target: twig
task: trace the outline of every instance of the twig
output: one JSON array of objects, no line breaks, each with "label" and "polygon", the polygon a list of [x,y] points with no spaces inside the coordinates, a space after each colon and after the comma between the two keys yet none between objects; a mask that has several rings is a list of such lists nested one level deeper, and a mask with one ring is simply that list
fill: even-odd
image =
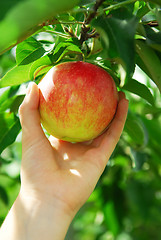
[{"label": "twig", "polygon": [[59,32],[58,32],[54,30],[44,30],[44,32],[55,34],[68,39],[69,37],[69,35]]},{"label": "twig", "polygon": [[85,22],[86,25],[90,23],[93,18],[97,15],[97,11],[98,9],[102,4],[105,0],[96,0],[96,3],[93,8],[93,12],[92,10],[86,19]]},{"label": "twig", "polygon": [[120,2],[109,6],[103,9],[104,12],[111,10],[115,10],[116,9],[124,6],[131,3],[136,2],[136,0],[125,0],[127,1]]},{"label": "twig", "polygon": [[97,11],[98,9],[104,1],[105,0],[96,0],[96,2],[94,6],[92,11],[88,14],[90,15],[87,15],[83,24],[82,25],[81,31],[80,42],[82,46],[83,42],[92,37],[98,37],[98,33],[94,32],[96,31],[94,30],[90,33],[88,33],[90,29],[89,24],[92,20],[97,14]]}]

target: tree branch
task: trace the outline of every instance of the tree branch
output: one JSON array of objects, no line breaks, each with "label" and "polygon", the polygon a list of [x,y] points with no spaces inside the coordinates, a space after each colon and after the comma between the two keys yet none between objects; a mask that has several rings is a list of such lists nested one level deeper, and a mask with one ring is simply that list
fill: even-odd
[{"label": "tree branch", "polygon": [[94,6],[92,11],[88,14],[90,15],[87,15],[83,24],[82,25],[81,31],[80,42],[81,44],[86,40],[89,38],[94,37],[98,37],[98,33],[96,33],[94,29],[92,32],[93,33],[88,33],[90,29],[89,25],[93,18],[95,18],[96,14],[97,16],[97,11],[98,9],[104,1],[105,0],[96,0],[96,2]]},{"label": "tree branch", "polygon": [[86,25],[90,23],[93,18],[97,15],[97,11],[98,9],[105,0],[96,0],[96,2],[93,8],[93,12],[92,10],[89,15],[87,17],[85,21],[85,23]]}]

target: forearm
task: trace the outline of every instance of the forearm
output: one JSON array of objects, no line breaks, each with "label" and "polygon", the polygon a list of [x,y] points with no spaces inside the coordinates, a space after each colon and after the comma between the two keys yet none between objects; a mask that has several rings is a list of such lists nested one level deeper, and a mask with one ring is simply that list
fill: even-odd
[{"label": "forearm", "polygon": [[43,239],[52,240],[62,240],[64,239],[69,226],[72,220],[71,216],[63,212],[63,210],[54,205],[54,201],[52,205],[47,203],[43,203],[38,200],[24,199],[19,195],[14,203],[3,224],[0,230],[0,239],[3,240],[45,240]]}]

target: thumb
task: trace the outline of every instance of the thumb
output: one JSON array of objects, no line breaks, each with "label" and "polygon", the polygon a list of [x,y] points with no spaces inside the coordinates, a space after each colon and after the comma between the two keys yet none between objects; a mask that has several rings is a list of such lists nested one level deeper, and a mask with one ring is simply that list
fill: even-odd
[{"label": "thumb", "polygon": [[33,82],[31,82],[28,87],[26,95],[23,102],[20,107],[19,109],[20,123],[21,121],[22,130],[22,134],[23,142],[28,143],[27,145],[32,145],[36,140],[36,142],[44,138],[45,137],[46,138],[41,126],[39,110],[38,111],[39,103],[39,90],[37,84],[36,84]]}]

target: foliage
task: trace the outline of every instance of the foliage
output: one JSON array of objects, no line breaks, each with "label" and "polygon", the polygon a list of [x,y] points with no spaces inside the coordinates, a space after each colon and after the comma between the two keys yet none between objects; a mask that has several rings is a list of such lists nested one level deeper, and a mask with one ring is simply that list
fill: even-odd
[{"label": "foliage", "polygon": [[99,0],[68,1],[42,0],[13,0],[0,1],[0,30],[1,34],[0,43],[0,94],[0,203],[0,222],[2,222],[9,208],[12,204],[19,190],[19,173],[21,157],[21,129],[18,114],[18,109],[24,97],[26,87],[30,81],[38,82],[42,77],[52,66],[65,61],[86,61],[102,67],[112,75],[119,89],[125,92],[130,102],[128,116],[122,136],[95,190],[87,202],[75,217],[67,235],[67,239],[87,240],[110,240],[114,239],[121,240],[136,240],[154,239],[159,240],[161,235],[161,219],[160,215],[161,209],[161,185],[160,181],[161,173],[161,150],[160,146],[161,138],[161,100],[160,96],[161,86],[161,0],[146,1],[128,0],[123,1]]}]

